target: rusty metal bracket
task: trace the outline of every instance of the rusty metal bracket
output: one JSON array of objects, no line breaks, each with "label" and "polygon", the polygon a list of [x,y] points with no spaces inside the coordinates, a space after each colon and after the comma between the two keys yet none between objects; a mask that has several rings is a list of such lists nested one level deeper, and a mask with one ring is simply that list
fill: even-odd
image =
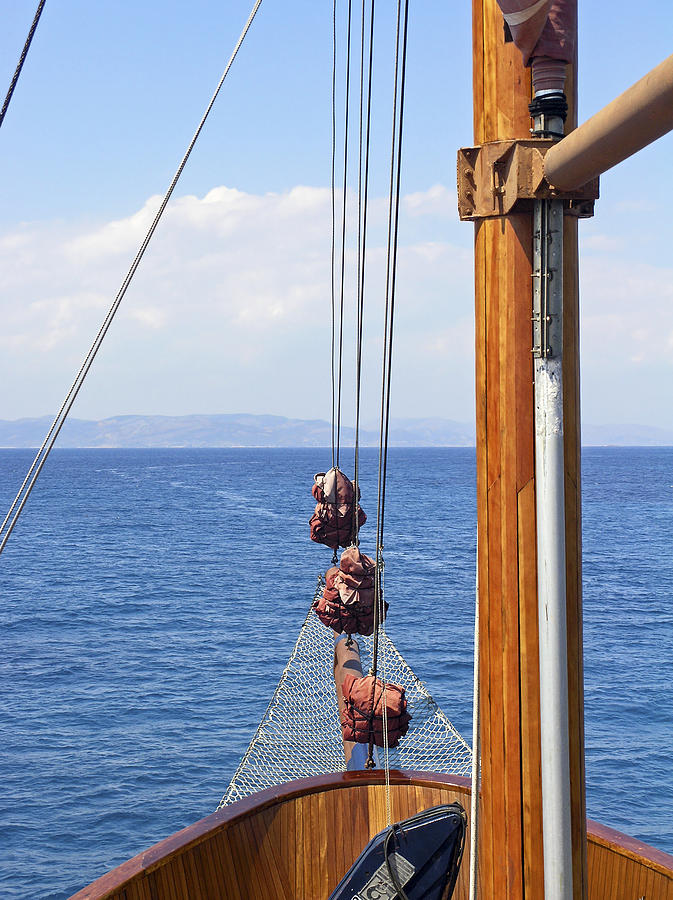
[{"label": "rusty metal bracket", "polygon": [[575,191],[559,191],[546,180],[544,173],[544,156],[554,143],[551,139],[538,138],[534,139],[490,142],[476,147],[461,148],[458,152],[457,174],[458,180],[458,212],[461,220],[478,220],[483,218],[498,217],[532,208],[533,200],[550,199],[563,200],[565,213],[582,218],[593,217],[594,202],[599,196],[598,177]]}]

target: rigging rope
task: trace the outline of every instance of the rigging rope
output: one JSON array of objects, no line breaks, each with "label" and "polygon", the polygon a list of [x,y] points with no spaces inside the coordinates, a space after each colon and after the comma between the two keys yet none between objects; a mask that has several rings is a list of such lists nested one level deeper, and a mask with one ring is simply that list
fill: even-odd
[{"label": "rigging rope", "polygon": [[[367,104],[364,170],[363,174],[363,128],[365,31],[366,17],[365,0],[362,0],[361,50],[360,69],[360,119],[359,142],[358,191],[358,255],[357,278],[357,323],[356,346],[356,396],[354,454],[354,484],[355,496],[359,497],[359,446],[362,349],[365,276],[367,222],[371,118],[371,104],[373,65],[374,20],[374,0],[371,0],[370,18]],[[354,518],[353,544],[358,544],[359,521]]]},{"label": "rigging rope", "polygon": [[344,301],[346,239],[347,187],[348,152],[350,79],[351,57],[351,42],[352,0],[348,1],[346,80],[345,93],[344,152],[342,202],[341,266],[340,279],[340,312],[338,354],[337,412],[336,439],[336,467],[339,465],[342,400],[342,377]]},{"label": "rigging rope", "polygon": [[332,89],[332,135],[331,170],[331,206],[332,210],[331,231],[331,377],[332,399],[331,432],[332,468],[336,466],[336,446],[335,437],[336,403],[335,348],[335,329],[336,308],[335,279],[336,235],[335,169],[336,165],[336,78],[337,56],[337,0],[333,0],[333,30]]},{"label": "rigging rope", "polygon": [[0,127],[1,127],[8,109],[11,100],[23,66],[46,1],[47,0],[40,0],[34,17],[16,69],[12,79],[0,113]]},{"label": "rigging rope", "polygon": [[[378,664],[379,631],[382,627],[384,616],[382,581],[384,564],[383,553],[383,543],[390,409],[390,394],[392,366],[393,332],[395,301],[400,191],[401,187],[401,156],[404,103],[409,0],[405,0],[401,44],[401,72],[400,67],[400,28],[402,13],[402,0],[398,0],[397,10],[396,45],[394,74],[393,119],[391,147],[386,283],[385,296],[384,330],[378,482],[376,544],[375,590],[372,674],[376,677]],[[369,743],[368,764],[373,764],[373,734]],[[374,691],[372,692],[372,710],[373,714]],[[399,85],[399,112],[398,107],[398,81]]]},{"label": "rigging rope", "polygon": [[[387,825],[390,826],[392,819],[391,812],[390,779],[389,739],[388,728],[387,703],[388,664],[387,663],[386,644],[384,641],[382,656],[382,673],[383,689],[382,693],[383,713],[384,768],[386,789],[385,787]],[[384,572],[382,571],[380,576],[381,590],[381,599],[384,595]],[[379,652],[378,641],[376,652]],[[386,627],[382,625],[383,629]]]},{"label": "rigging rope", "polygon": [[0,554],[3,551],[30,494],[74,402],[140,263],[211,110],[233,63],[263,0],[256,0],[246,23],[216,88],[143,241],[102,324],[34,460],[0,528]]}]

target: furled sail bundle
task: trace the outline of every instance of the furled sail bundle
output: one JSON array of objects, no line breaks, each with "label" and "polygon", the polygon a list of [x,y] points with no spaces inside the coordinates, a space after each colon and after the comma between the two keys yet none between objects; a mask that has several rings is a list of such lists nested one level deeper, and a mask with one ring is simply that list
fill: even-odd
[{"label": "furled sail bundle", "polygon": [[532,65],[535,90],[563,90],[565,77],[565,65],[574,60],[576,37],[576,6],[571,0],[497,0],[513,41],[522,54],[525,66]]},{"label": "furled sail bundle", "polygon": [[385,683],[379,678],[368,676],[358,678],[351,674],[347,674],[343,683],[343,692],[345,706],[341,721],[344,739],[358,743],[368,743],[372,737],[375,746],[384,747],[384,733],[387,732],[387,742],[389,747],[396,747],[400,738],[406,734],[411,716],[407,711],[407,704],[404,687],[390,682]]},{"label": "furled sail bundle", "polygon": [[[314,609],[321,622],[338,633],[372,635],[374,628],[374,580],[376,564],[372,558],[362,553],[357,547],[353,546],[345,550],[342,554],[339,567],[333,567],[328,570],[325,577],[325,588],[321,596],[314,601]],[[389,606],[385,603],[384,616]]]},{"label": "furled sail bundle", "polygon": [[337,467],[333,467],[328,472],[315,474],[312,493],[317,502],[314,513],[309,522],[311,540],[326,545],[335,550],[340,546],[347,547],[352,541],[354,527],[353,514],[357,505],[358,529],[366,522],[366,515],[358,504],[360,497],[355,498],[355,490],[352,482]]}]

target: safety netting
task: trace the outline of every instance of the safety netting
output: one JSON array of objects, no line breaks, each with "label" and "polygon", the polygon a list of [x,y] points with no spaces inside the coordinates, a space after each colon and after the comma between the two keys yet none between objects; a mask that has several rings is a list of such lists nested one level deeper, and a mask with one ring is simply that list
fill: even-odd
[{"label": "safety netting", "polygon": [[[263,789],[303,777],[346,770],[333,674],[334,639],[331,630],[325,627],[310,608],[288,662],[265,714],[218,808]],[[389,681],[404,687],[412,719],[407,735],[401,739],[397,747],[388,751],[390,768],[470,775],[472,751],[385,633],[379,633],[379,674]],[[371,666],[373,638],[357,636],[364,673]],[[380,750],[380,762],[384,765],[384,752]]]}]

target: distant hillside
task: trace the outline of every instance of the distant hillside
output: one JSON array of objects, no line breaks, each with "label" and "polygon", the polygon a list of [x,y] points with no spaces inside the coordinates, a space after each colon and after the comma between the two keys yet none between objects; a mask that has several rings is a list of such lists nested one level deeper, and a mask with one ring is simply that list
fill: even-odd
[{"label": "distant hillside", "polygon": [[[57,446],[67,448],[211,447],[302,447],[331,446],[331,426],[327,421],[294,419],[270,415],[224,414],[218,415],[161,416],[120,416],[97,421],[67,419],[59,437]],[[442,419],[407,419],[392,423],[390,443],[394,446],[474,446],[474,429],[469,425]],[[0,448],[24,448],[40,446],[51,423],[50,417],[0,421]],[[378,446],[378,428],[365,429],[360,432],[361,445]],[[353,445],[354,428],[342,427],[341,436],[343,445]]]},{"label": "distant hillside", "polygon": [[[159,416],[120,416],[97,421],[69,419],[63,428],[56,445],[63,448],[226,447],[322,447],[331,445],[331,427],[328,421],[295,419],[269,415],[224,414],[219,415]],[[391,424],[390,445],[412,447],[475,446],[475,434],[473,425],[440,418],[396,419]],[[583,426],[583,444],[589,446],[673,446],[673,431],[649,426],[627,425],[589,425]],[[40,446],[52,421],[50,417],[0,421],[0,448],[31,448]],[[378,446],[378,427],[361,428],[361,442],[363,446]],[[346,446],[353,444],[353,428],[342,426],[342,444]]]},{"label": "distant hillside", "polygon": [[614,424],[600,425],[584,424],[582,428],[583,445],[588,446],[673,446],[673,430],[652,426],[630,424],[618,425]]}]

